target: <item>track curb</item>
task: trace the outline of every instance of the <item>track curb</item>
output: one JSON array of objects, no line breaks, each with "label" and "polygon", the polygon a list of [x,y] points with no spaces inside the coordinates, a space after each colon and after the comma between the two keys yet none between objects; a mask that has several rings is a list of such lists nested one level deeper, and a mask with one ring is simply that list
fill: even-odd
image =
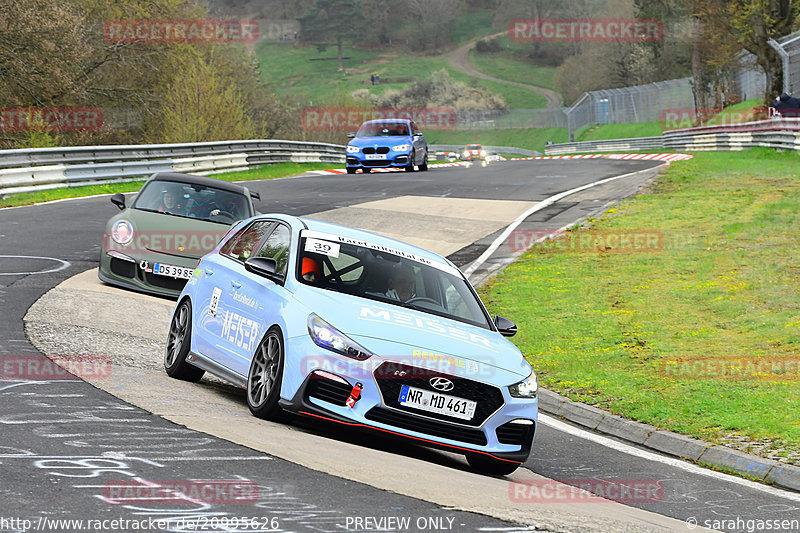
[{"label": "track curb", "polygon": [[635,421],[626,419],[590,405],[576,402],[549,390],[539,388],[539,407],[541,411],[591,430],[627,441],[661,453],[699,463],[737,472],[784,489],[800,491],[800,467],[795,466],[764,458],[724,446],[716,445],[680,434],[664,430]]}]

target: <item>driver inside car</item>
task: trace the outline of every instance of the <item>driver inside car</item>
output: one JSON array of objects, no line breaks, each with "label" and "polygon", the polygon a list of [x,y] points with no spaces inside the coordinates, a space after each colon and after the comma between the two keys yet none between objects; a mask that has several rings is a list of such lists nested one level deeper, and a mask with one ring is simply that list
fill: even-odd
[{"label": "driver inside car", "polygon": [[388,284],[388,288],[385,294],[386,297],[405,302],[415,297],[415,274],[412,267],[401,265],[394,267],[389,277]]}]

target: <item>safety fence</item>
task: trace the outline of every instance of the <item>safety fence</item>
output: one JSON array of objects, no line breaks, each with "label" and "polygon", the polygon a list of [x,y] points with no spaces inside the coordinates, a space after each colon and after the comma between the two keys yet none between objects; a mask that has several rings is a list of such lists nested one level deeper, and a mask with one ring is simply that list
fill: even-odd
[{"label": "safety fence", "polygon": [[87,146],[55,148],[0,150],[0,194],[7,194],[74,186],[140,179],[156,172],[187,172],[195,174],[210,174],[222,172],[246,170],[259,165],[282,162],[320,162],[344,164],[346,147],[334,144],[276,140],[249,140],[176,144]]}]

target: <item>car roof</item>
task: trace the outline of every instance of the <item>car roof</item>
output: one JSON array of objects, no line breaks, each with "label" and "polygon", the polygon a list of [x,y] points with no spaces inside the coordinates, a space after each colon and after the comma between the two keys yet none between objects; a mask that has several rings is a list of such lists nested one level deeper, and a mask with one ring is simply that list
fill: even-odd
[{"label": "car roof", "polygon": [[193,184],[202,185],[237,193],[247,195],[247,189],[243,186],[218,179],[202,176],[178,173],[166,172],[160,172],[152,176],[151,180],[171,181],[189,184]]},{"label": "car roof", "polygon": [[340,236],[351,239],[367,241],[374,244],[416,255],[444,265],[453,266],[448,260],[440,255],[422,248],[400,241],[367,231],[322,221],[300,217],[295,217],[300,221],[310,230]]},{"label": "car roof", "polygon": [[379,123],[409,123],[411,119],[397,118],[386,118],[380,119],[369,120],[362,123],[362,127],[364,124]]}]

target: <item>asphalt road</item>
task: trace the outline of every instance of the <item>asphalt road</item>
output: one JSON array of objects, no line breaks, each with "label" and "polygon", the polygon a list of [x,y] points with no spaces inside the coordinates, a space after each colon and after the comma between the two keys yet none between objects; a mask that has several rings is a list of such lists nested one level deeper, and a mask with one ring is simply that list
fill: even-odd
[{"label": "asphalt road", "polygon": [[[411,530],[514,530],[516,526],[481,515],[447,509],[426,502],[310,470],[255,451],[172,424],[79,381],[61,380],[34,383],[0,379],[3,410],[0,421],[0,531],[21,531],[24,525],[3,519],[71,518],[99,519],[189,516],[208,520],[207,524],[171,524],[172,531],[202,530],[215,517],[247,517],[259,520],[277,518],[279,527],[289,530],[368,530],[399,523],[355,521],[359,518],[412,518]],[[263,199],[257,207],[261,212],[280,211],[299,215],[405,195],[534,201],[592,181],[654,166],[651,162],[598,160],[582,161],[544,161],[507,162],[487,169],[440,169],[426,173],[403,174],[311,176],[249,184]],[[734,520],[721,530],[747,531],[747,520],[795,518],[800,514],[800,499],[721,475],[697,472],[596,443],[586,432],[541,426],[527,468],[544,476],[575,483],[585,480],[660,480],[665,489],[662,497],[632,505],[682,520]],[[72,275],[96,266],[105,221],[117,211],[106,197],[0,210],[0,356],[39,356],[25,337],[22,320],[28,308],[45,292]],[[122,480],[159,480],[169,487],[169,481],[191,479],[238,480],[258,486],[258,503],[218,502],[212,505],[183,502],[170,505],[114,500],[112,488]],[[632,192],[620,183],[597,194],[571,198],[528,221],[528,227],[552,229],[598,211],[609,201]],[[345,441],[354,437],[298,420],[297,430],[317,432]],[[492,240],[491,236],[453,257],[460,265],[475,257]],[[426,458],[429,450],[396,450]],[[379,442],[390,450],[399,448],[393,442]]]}]

